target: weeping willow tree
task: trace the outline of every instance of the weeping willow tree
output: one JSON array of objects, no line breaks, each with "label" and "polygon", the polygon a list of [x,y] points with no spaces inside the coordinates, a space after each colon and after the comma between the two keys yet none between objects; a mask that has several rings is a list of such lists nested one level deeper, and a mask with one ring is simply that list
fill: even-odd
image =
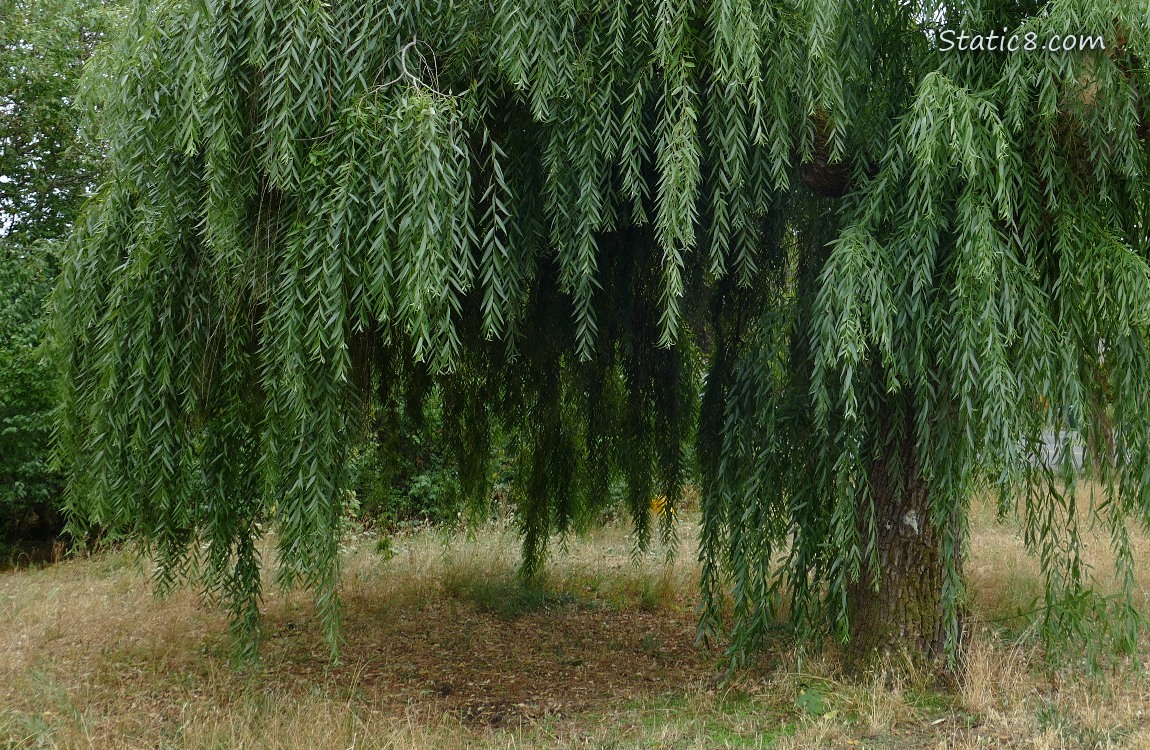
[{"label": "weeping willow tree", "polygon": [[[91,67],[85,89],[108,147],[106,179],[78,225],[53,305],[66,389],[60,444],[71,468],[70,508],[77,528],[97,527],[143,541],[154,554],[160,589],[188,580],[228,605],[241,642],[256,643],[261,590],[258,539],[274,531],[277,582],[311,587],[333,643],[339,638],[338,545],[351,439],[366,417],[442,398],[446,445],[469,497],[484,502],[493,430],[512,437],[525,576],[540,570],[550,537],[605,501],[611,481],[622,477],[642,548],[657,524],[670,537],[674,503],[696,472],[702,491],[702,634],[727,637],[737,658],[780,622],[805,635],[853,640],[857,654],[898,643],[935,660],[961,650],[966,513],[975,490],[997,488],[1003,514],[1015,514],[1047,577],[1049,624],[1075,626],[1094,604],[1118,612],[1128,640],[1134,618],[1128,521],[1150,515],[1150,163],[1150,19],[1143,1],[848,3],[831,0],[541,0],[311,1],[295,0],[172,0],[137,4],[128,30]],[[1101,34],[1106,49],[1065,52],[941,52],[944,30]],[[1079,529],[1099,521],[1111,532],[1125,599],[1091,599]],[[1089,447],[1080,465],[1064,437],[1054,461],[1042,447],[1072,409]],[[653,494],[668,496],[661,520],[648,517]],[[1104,502],[1085,503],[1083,487],[1102,487]]]}]

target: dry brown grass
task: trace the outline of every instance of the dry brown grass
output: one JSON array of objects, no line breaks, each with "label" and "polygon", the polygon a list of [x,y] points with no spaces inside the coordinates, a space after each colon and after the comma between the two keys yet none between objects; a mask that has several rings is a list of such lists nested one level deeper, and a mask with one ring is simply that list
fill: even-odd
[{"label": "dry brown grass", "polygon": [[[987,494],[975,498],[971,511],[971,549],[966,572],[975,610],[999,617],[1030,607],[1042,592],[1038,561],[1027,554],[1020,542],[1017,523],[1012,520],[999,521],[996,517],[994,499]],[[1095,582],[1096,590],[1109,594],[1118,590],[1114,574],[1115,557],[1107,530],[1090,520],[1090,510],[1104,501],[1101,489],[1095,485],[1088,485],[1079,491],[1079,523],[1082,529],[1082,556]],[[1135,576],[1137,604],[1145,610],[1150,610],[1150,565],[1139,565]],[[1131,535],[1131,546],[1136,561],[1150,561],[1150,536],[1133,527]]]},{"label": "dry brown grass", "polygon": [[[930,677],[898,662],[858,680],[843,679],[832,656],[799,657],[784,644],[772,644],[755,667],[720,685],[718,654],[694,646],[697,570],[689,533],[669,567],[656,552],[634,565],[627,530],[610,526],[569,542],[547,567],[542,593],[523,591],[516,583],[517,544],[510,529],[494,526],[467,536],[424,531],[393,539],[391,560],[376,555],[372,539],[350,540],[344,565],[347,638],[340,663],[332,664],[306,596],[270,593],[265,608],[264,667],[240,672],[229,666],[225,623],[219,612],[185,591],[158,602],[148,590],[146,568],[124,552],[0,575],[0,748],[527,748],[709,748],[724,747],[1017,748],[1150,747],[1150,685],[1145,674],[1120,666],[1103,679],[1047,668],[1038,643],[1021,628],[1005,631],[992,621],[1027,603],[1040,589],[1036,565],[1022,553],[1011,524],[998,524],[983,504],[975,512],[969,575],[976,621],[958,691],[940,693]],[[798,706],[799,694],[819,696],[821,711]],[[1137,536],[1138,557],[1148,560],[1147,540]],[[1103,564],[1107,552],[1089,550]]]}]

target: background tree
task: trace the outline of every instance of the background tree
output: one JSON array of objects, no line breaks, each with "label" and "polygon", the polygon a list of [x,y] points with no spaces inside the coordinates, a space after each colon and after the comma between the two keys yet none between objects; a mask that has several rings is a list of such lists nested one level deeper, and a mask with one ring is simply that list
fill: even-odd
[{"label": "background tree", "polygon": [[105,4],[96,0],[0,0],[0,173],[0,543],[29,534],[54,534],[63,526],[58,501],[64,477],[51,468],[52,409],[55,405],[54,379],[40,352],[45,301],[57,271],[57,257],[50,241],[63,239],[97,177],[97,153],[80,135],[82,115],[72,104],[82,68],[109,21]]},{"label": "background tree", "polygon": [[[696,442],[702,492],[703,633],[718,630],[723,600],[732,598],[731,654],[742,655],[784,613],[799,632],[855,639],[859,654],[895,641],[936,659],[960,647],[965,512],[975,487],[998,487],[1004,512],[1016,511],[1048,574],[1050,603],[1081,601],[1088,582],[1074,542],[1084,514],[1101,514],[1128,575],[1127,514],[1149,511],[1147,311],[1147,28],[1139,2],[968,2],[857,6],[828,0],[761,4],[744,1],[280,3],[192,0],[136,6],[130,26],[92,73],[109,152],[107,177],[75,233],[54,302],[67,383],[63,446],[72,459],[70,504],[79,522],[99,523],[145,541],[155,550],[161,589],[188,575],[230,602],[234,625],[249,644],[258,630],[259,535],[276,529],[279,582],[312,586],[334,644],[338,634],[338,545],[348,441],[370,402],[384,409],[442,394],[445,438],[465,495],[483,501],[493,428],[512,438],[526,577],[544,560],[547,538],[605,499],[612,476],[624,476],[641,546],[647,544],[651,494],[676,498],[691,469],[687,445]],[[1042,461],[1041,434],[1070,405],[1097,424],[1105,406],[1116,418],[1115,455],[1096,463],[1109,503],[1080,507],[1076,480],[1095,469]],[[940,20],[951,28],[1103,33],[1108,53],[941,54],[935,41]]]}]

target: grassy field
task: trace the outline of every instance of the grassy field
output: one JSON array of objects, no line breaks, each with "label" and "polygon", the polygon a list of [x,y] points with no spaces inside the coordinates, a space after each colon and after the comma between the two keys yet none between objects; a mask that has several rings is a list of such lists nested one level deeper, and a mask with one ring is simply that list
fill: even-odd
[{"label": "grassy field", "polygon": [[[690,517],[685,520],[679,556],[668,566],[660,551],[633,563],[626,528],[607,526],[556,551],[542,591],[526,592],[515,586],[516,540],[510,530],[493,525],[469,536],[423,531],[393,538],[386,556],[368,536],[348,542],[345,565],[346,641],[339,664],[332,664],[305,595],[269,593],[262,669],[232,670],[223,617],[186,591],[158,601],[149,590],[146,566],[123,551],[0,575],[0,748],[691,748],[1015,748],[1150,747],[1150,675],[1125,662],[1100,678],[1046,666],[1028,617],[1011,617],[1041,590],[1035,563],[1022,553],[1014,529],[981,507],[974,515],[969,573],[975,626],[958,690],[942,693],[925,677],[900,668],[849,681],[837,672],[833,655],[800,658],[782,643],[766,648],[756,667],[721,682],[719,653],[694,645],[696,567]],[[1150,542],[1142,534],[1135,537],[1138,560],[1150,563]],[[1101,571],[1107,562],[1104,543],[1087,548]],[[1150,576],[1137,582],[1144,600]]]}]

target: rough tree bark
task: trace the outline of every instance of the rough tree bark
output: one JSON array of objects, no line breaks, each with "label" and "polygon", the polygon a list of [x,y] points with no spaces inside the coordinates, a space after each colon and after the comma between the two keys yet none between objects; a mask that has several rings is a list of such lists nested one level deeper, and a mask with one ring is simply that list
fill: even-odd
[{"label": "rough tree bark", "polygon": [[[870,466],[869,475],[876,527],[877,568],[865,562],[859,580],[847,588],[847,606],[851,637],[848,666],[856,670],[863,669],[885,654],[905,649],[911,657],[933,666],[941,666],[945,656],[946,626],[942,604],[944,572],[943,535],[931,522],[928,488],[920,473],[910,418],[903,431],[883,430],[888,441],[880,455]],[[868,508],[859,510],[857,522],[861,538],[866,540],[868,532]]]}]

